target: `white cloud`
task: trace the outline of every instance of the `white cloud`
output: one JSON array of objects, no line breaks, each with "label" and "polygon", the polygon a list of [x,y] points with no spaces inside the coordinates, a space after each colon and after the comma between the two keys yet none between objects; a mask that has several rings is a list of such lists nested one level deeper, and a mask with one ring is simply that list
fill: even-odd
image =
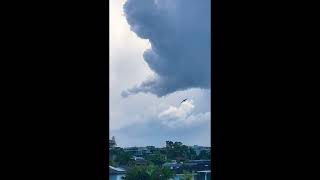
[{"label": "white cloud", "polygon": [[158,117],[162,122],[164,124],[171,128],[176,128],[195,125],[202,123],[206,121],[210,121],[210,112],[209,112],[194,114],[193,113],[195,107],[192,100],[188,101],[186,101],[180,104],[180,106],[178,107],[171,106],[167,109],[159,114]]},{"label": "white cloud", "polygon": [[159,116],[160,119],[178,119],[187,117],[187,116],[194,108],[193,102],[192,100],[190,101],[186,101],[180,104],[180,106],[178,107],[171,106],[166,110],[160,113]]},{"label": "white cloud", "polygon": [[109,34],[110,40],[109,45],[110,49],[110,74],[109,78],[110,96],[110,129],[114,129],[119,128],[128,124],[128,115],[134,121],[141,118],[137,115],[132,115],[132,113],[128,113],[128,109],[132,111],[137,110],[124,101],[120,94],[122,90],[128,88],[141,81],[147,76],[152,76],[152,71],[148,67],[148,65],[143,61],[142,56],[144,50],[150,47],[150,43],[146,40],[138,38],[136,34],[130,31],[130,28],[125,19],[123,13],[123,5],[126,0],[110,0],[110,30]]}]

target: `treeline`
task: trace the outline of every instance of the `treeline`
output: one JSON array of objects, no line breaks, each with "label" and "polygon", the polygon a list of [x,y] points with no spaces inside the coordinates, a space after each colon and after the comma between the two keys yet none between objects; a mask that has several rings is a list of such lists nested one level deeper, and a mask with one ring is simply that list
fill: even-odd
[{"label": "treeline", "polygon": [[[144,157],[145,165],[152,165],[161,166],[166,162],[172,162],[172,160],[176,160],[178,162],[183,162],[189,160],[210,160],[211,158],[211,152],[208,152],[204,150],[202,151],[197,155],[195,151],[192,148],[182,144],[183,143],[179,142],[166,141],[166,146],[163,148],[156,148],[153,146],[147,146],[151,153],[149,154],[142,154],[143,159]],[[132,154],[128,152],[125,152],[124,149],[118,147],[110,150],[109,151],[109,164],[115,166],[134,166],[136,162],[132,159]]]}]

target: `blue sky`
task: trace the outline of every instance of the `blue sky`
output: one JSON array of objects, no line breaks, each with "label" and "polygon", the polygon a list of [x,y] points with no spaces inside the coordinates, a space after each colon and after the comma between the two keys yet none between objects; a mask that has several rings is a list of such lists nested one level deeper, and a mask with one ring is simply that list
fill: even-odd
[{"label": "blue sky", "polygon": [[[148,145],[163,146],[166,140],[180,141],[188,145],[210,145],[210,124],[211,120],[210,103],[210,11],[210,0],[110,0],[110,104],[110,136],[115,136],[119,146],[143,146]],[[181,104],[179,103],[186,98],[190,100]]]}]

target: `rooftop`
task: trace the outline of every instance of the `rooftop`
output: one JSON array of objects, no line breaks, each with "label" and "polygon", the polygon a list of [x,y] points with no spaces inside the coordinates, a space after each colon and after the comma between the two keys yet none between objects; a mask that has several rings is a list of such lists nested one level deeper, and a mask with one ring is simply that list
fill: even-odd
[{"label": "rooftop", "polygon": [[109,174],[124,174],[127,172],[125,170],[121,168],[117,168],[112,166],[109,166]]}]

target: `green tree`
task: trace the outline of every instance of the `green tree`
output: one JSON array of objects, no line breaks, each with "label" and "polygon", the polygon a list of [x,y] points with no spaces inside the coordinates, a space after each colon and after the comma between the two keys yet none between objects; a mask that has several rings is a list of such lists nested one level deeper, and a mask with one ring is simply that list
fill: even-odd
[{"label": "green tree", "polygon": [[211,153],[205,150],[203,150],[199,153],[198,158],[198,159],[209,160],[211,159]]},{"label": "green tree", "polygon": [[165,164],[165,155],[162,154],[158,151],[154,152],[156,153],[147,156],[146,159],[156,165],[161,166],[164,162]]},{"label": "green tree", "polygon": [[188,147],[189,146],[184,145],[180,142],[174,142],[174,143],[171,141],[166,141],[166,152],[168,159],[172,160],[175,159],[175,160],[182,159],[195,159],[196,157],[196,156],[195,152]]},{"label": "green tree", "polygon": [[181,180],[192,180],[192,173],[189,172],[184,170],[183,173],[182,177],[181,175]]},{"label": "green tree", "polygon": [[117,155],[116,161],[119,162],[119,165],[128,165],[129,161],[130,161],[130,157],[131,157],[129,153],[125,152],[121,152],[119,155],[118,157]]},{"label": "green tree", "polygon": [[188,159],[193,160],[195,160],[197,157],[197,155],[195,151],[190,147],[189,148],[188,155]]},{"label": "green tree", "polygon": [[109,158],[111,161],[112,165],[116,165],[114,166],[121,165],[128,165],[130,161],[130,157],[131,157],[129,153],[125,152],[122,148],[116,148],[118,149],[113,149],[109,151]]},{"label": "green tree", "polygon": [[150,166],[137,166],[130,169],[127,173],[125,180],[167,180],[174,177],[174,175],[175,175],[173,171],[167,168],[161,168],[158,166],[152,165],[148,165]]},{"label": "green tree", "polygon": [[161,169],[161,173],[163,178],[166,180],[171,179],[169,178],[174,178],[175,174],[176,173],[172,170],[166,167],[165,167]]},{"label": "green tree", "polygon": [[147,172],[145,167],[141,167],[137,166],[135,167],[134,167],[129,170],[128,171],[124,179],[127,180],[151,180],[151,177]]},{"label": "green tree", "polygon": [[156,166],[152,164],[150,165],[148,165],[145,170],[146,170],[146,171],[149,176],[153,176],[151,175],[155,173],[154,172],[157,170],[157,166]]}]

